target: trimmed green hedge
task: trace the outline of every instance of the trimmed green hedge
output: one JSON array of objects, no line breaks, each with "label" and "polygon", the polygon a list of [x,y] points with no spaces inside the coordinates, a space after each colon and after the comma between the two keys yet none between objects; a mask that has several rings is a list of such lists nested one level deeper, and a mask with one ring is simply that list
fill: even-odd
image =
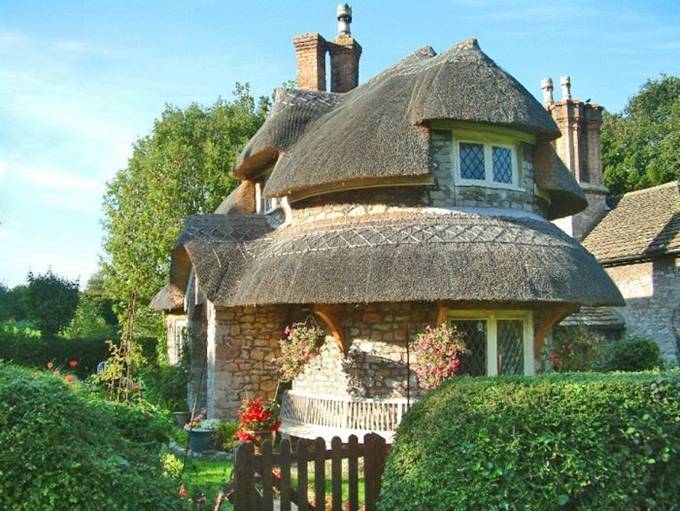
[{"label": "trimmed green hedge", "polygon": [[[0,359],[9,362],[28,367],[45,368],[48,361],[53,361],[56,366],[68,367],[69,372],[75,373],[78,377],[83,378],[95,373],[98,363],[107,359],[109,354],[106,338],[65,339],[61,338],[47,339],[31,337],[17,332],[0,331]],[[141,344],[144,357],[149,361],[155,361],[157,340],[153,338],[143,338],[136,341]],[[74,368],[69,368],[68,364],[70,360],[76,360],[79,364]]]},{"label": "trimmed green hedge", "polygon": [[161,442],[167,441],[170,424],[167,417],[160,415],[151,407],[116,404],[103,400],[84,387],[68,385],[61,379],[42,373],[0,363],[0,509],[23,510],[138,510],[143,509],[172,510],[181,508],[177,494],[177,484],[163,476],[160,459]]},{"label": "trimmed green hedge", "polygon": [[532,378],[514,377],[493,379],[461,378],[443,385],[414,406],[405,417],[398,431],[394,448],[389,457],[382,485],[380,511],[415,510],[520,509],[525,510],[580,509],[614,510],[625,509],[678,509],[680,487],[680,371],[661,373],[598,374],[594,373],[563,374]]}]

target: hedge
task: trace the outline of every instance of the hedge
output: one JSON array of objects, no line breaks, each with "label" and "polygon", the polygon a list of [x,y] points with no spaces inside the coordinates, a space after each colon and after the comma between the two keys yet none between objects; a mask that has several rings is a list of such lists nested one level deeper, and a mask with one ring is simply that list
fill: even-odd
[{"label": "hedge", "polygon": [[677,509],[680,484],[680,371],[662,373],[559,374],[533,378],[511,377],[493,379],[459,378],[441,386],[418,403],[407,413],[397,433],[394,448],[388,459],[382,485],[380,511],[415,510],[525,509],[531,510],[574,509]]},{"label": "hedge", "polygon": [[[76,360],[79,364],[74,368],[69,368],[69,372],[74,372],[79,378],[84,378],[96,372],[97,365],[108,358],[108,351],[107,338],[95,338],[67,339],[59,338],[47,339],[24,336],[19,333],[4,332],[0,330],[0,360],[28,367],[45,368],[48,361],[52,361],[56,367],[61,366],[66,367],[71,360]],[[143,338],[136,340],[140,343],[145,358],[150,361],[155,361],[157,340],[153,338]]]},{"label": "hedge", "polygon": [[99,510],[103,509],[132,510],[146,509],[165,510],[179,509],[177,484],[164,476],[161,469],[160,443],[168,439],[169,423],[166,417],[156,415],[153,408],[114,404],[97,397],[83,386],[69,385],[59,378],[42,373],[0,363],[0,485],[0,509],[25,510]]}]

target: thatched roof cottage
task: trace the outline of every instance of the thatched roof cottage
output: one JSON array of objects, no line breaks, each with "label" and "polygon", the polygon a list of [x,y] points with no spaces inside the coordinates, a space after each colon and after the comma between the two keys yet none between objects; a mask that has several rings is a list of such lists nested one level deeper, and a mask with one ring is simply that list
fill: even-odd
[{"label": "thatched roof cottage", "polygon": [[[429,325],[450,321],[463,331],[472,354],[465,371],[471,375],[531,374],[545,336],[556,323],[582,306],[622,305],[621,295],[596,259],[550,221],[578,213],[588,205],[583,191],[551,143],[562,134],[549,112],[516,80],[484,54],[475,39],[466,40],[439,54],[429,47],[421,48],[364,84],[357,84],[361,48],[350,32],[351,12],[346,4],[338,9],[339,35],[331,42],[316,34],[304,34],[293,38],[298,60],[298,89],[280,90],[268,119],[243,151],[233,172],[242,182],[213,214],[189,217],[172,253],[171,282],[183,292],[192,346],[196,390],[204,373],[205,402],[210,416],[233,417],[241,399],[247,395],[273,396],[278,382],[275,361],[286,324],[312,318],[329,334],[319,356],[309,363],[283,398],[283,430],[296,436],[309,436],[365,430],[392,432],[405,409],[407,395],[418,395],[415,380],[408,377],[406,338]],[[330,53],[330,92],[326,91],[325,58]]]}]

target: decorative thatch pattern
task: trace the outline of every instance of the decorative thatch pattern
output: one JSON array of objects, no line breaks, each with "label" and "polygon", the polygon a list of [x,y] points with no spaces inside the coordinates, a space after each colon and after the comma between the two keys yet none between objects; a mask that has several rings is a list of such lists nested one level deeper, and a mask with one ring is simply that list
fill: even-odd
[{"label": "decorative thatch pattern", "polygon": [[215,304],[228,306],[254,304],[299,303],[348,303],[423,300],[440,300],[498,302],[564,302],[596,305],[623,304],[621,295],[594,258],[584,251],[577,242],[546,221],[536,218],[504,218],[454,212],[445,214],[389,215],[379,219],[363,217],[350,221],[331,221],[278,229],[257,239],[236,236],[221,224],[207,228],[205,237],[194,231],[192,235],[182,235],[183,242],[203,291]]},{"label": "decorative thatch pattern", "polygon": [[149,305],[150,308],[161,311],[170,311],[183,308],[184,302],[184,294],[175,284],[168,283],[153,297]]},{"label": "decorative thatch pattern", "polygon": [[584,246],[603,264],[649,259],[660,256],[680,253],[680,181],[675,181],[670,183],[624,195],[617,207],[604,218],[583,241]]},{"label": "decorative thatch pattern", "polygon": [[[427,122],[448,119],[511,127],[536,134],[541,141],[553,139],[561,134],[550,116],[528,91],[480,50],[475,40],[465,41],[438,55],[429,47],[425,47],[364,84],[344,94],[295,91],[286,91],[265,123],[245,149],[237,165],[237,175],[244,175],[257,166],[278,156],[278,160],[265,188],[267,196],[306,195],[329,189],[349,189],[390,180],[422,178],[425,184],[430,176],[430,160]],[[549,181],[563,187],[550,191],[563,192],[567,200],[575,193],[576,201],[581,201],[582,196],[572,183],[564,184],[561,177]]]},{"label": "decorative thatch pattern", "polygon": [[612,308],[608,307],[595,307],[583,306],[579,312],[569,316],[559,323],[559,327],[586,327],[591,329],[606,330],[621,330],[625,328],[625,322],[621,314]]}]

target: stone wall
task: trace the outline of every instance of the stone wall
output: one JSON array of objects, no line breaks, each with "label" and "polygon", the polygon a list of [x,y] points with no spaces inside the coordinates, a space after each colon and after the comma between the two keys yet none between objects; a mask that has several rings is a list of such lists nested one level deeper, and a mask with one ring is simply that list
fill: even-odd
[{"label": "stone wall", "polygon": [[245,398],[256,398],[272,399],[275,393],[278,379],[278,372],[274,360],[279,354],[279,341],[282,337],[286,325],[290,323],[287,308],[282,306],[272,306],[217,308],[210,306],[208,314],[209,319],[207,337],[208,387],[207,404],[208,416],[234,420],[241,400]]},{"label": "stone wall", "polygon": [[[343,333],[348,352],[344,358],[333,336],[327,337],[319,355],[307,364],[303,372],[293,382],[293,389],[315,393],[368,398],[393,398],[406,396],[406,322],[411,337],[423,330],[425,326],[436,322],[436,304],[432,303],[403,303],[341,305],[333,309],[336,320]],[[413,395],[418,392],[417,383],[413,374],[411,379]]]},{"label": "stone wall", "polygon": [[669,362],[676,363],[678,355],[677,349],[678,337],[680,333],[680,258],[667,257],[653,261],[606,268],[607,272],[617,285],[626,301],[626,306],[621,309],[626,323],[626,334],[653,338],[658,342],[663,356]]}]

